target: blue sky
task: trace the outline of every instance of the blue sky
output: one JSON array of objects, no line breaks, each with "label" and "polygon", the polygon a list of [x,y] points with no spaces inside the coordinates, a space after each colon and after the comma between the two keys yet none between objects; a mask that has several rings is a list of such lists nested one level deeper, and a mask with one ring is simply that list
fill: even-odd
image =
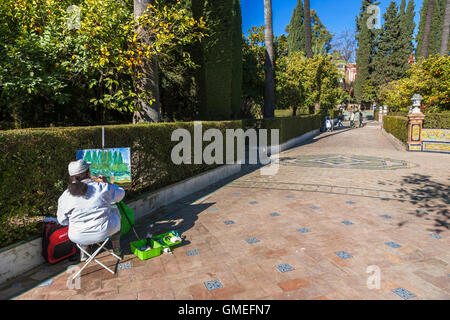
[{"label": "blue sky", "polygon": [[[355,29],[355,19],[359,14],[362,0],[310,0],[311,8],[317,11],[322,22],[331,33],[337,35],[346,28],[351,29]],[[283,34],[287,25],[288,25],[292,16],[293,10],[297,4],[297,0],[272,0],[273,12],[273,22],[274,32],[276,36]],[[242,14],[243,31],[246,35],[249,28],[255,25],[260,26],[264,24],[264,0],[241,0]],[[415,0],[416,22],[416,33],[420,16],[419,12],[422,6],[423,0]],[[392,0],[380,0],[381,17],[383,22],[382,16]],[[397,4],[400,5],[401,0],[396,0]]]}]

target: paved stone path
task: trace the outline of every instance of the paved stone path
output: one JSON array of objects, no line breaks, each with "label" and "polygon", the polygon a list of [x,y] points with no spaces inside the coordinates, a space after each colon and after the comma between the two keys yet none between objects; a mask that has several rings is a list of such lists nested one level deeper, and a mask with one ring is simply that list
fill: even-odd
[{"label": "paved stone path", "polygon": [[[177,229],[185,238],[183,245],[175,249],[173,254],[142,261],[130,254],[126,255],[124,268],[113,275],[94,264],[83,273],[80,289],[67,290],[68,273],[63,273],[53,278],[51,282],[20,295],[17,299],[388,299],[450,299],[450,274],[449,189],[450,156],[444,154],[408,153],[379,130],[374,123],[369,123],[366,127],[352,130],[345,129],[322,134],[311,141],[281,154],[279,172],[273,176],[262,176],[259,170],[251,170],[220,186],[215,186],[163,209],[154,217],[140,223],[138,232],[142,235],[152,227],[153,234]],[[369,289],[368,284],[376,284],[372,277],[379,270],[381,287]],[[106,257],[102,260],[114,267],[114,261]],[[132,238],[123,239],[123,247]]]}]

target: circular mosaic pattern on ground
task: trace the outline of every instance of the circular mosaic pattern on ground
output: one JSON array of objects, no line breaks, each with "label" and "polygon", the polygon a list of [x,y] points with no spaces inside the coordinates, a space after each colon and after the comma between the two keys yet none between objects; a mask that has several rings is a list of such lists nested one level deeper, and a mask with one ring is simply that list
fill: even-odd
[{"label": "circular mosaic pattern on ground", "polygon": [[358,169],[387,170],[406,169],[416,167],[418,165],[402,160],[397,160],[386,158],[379,158],[375,157],[354,155],[350,156],[344,155],[311,155],[307,156],[302,156],[294,158],[283,158],[279,160],[281,165],[290,166],[315,167],[324,168]]}]

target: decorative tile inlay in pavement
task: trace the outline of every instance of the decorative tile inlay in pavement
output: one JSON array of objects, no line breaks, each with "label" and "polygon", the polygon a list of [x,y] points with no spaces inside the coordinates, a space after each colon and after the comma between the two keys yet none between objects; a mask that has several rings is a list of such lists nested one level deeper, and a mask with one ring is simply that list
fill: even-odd
[{"label": "decorative tile inlay in pavement", "polygon": [[199,255],[199,253],[200,253],[198,249],[194,249],[196,250],[192,250],[186,251],[186,253],[188,256],[192,256]]},{"label": "decorative tile inlay in pavement", "polygon": [[340,251],[342,252],[337,252],[336,255],[341,258],[343,259],[347,259],[352,258],[352,255],[351,255],[344,251]]},{"label": "decorative tile inlay in pavement", "polygon": [[273,213],[271,213],[270,216],[275,217],[281,216],[280,215],[280,214],[275,212]]},{"label": "decorative tile inlay in pavement", "polygon": [[249,204],[254,205],[258,204],[258,202],[256,201],[252,201],[250,202],[249,203]]},{"label": "decorative tile inlay in pavement", "polygon": [[282,265],[277,265],[276,267],[280,272],[285,273],[291,271],[295,270],[294,269],[293,267],[288,264],[280,264]]},{"label": "decorative tile inlay in pavement", "polygon": [[204,284],[207,290],[210,291],[218,289],[223,288],[223,286],[219,280],[213,280],[215,281],[204,282]]},{"label": "decorative tile inlay in pavement", "polygon": [[117,269],[119,270],[123,270],[132,268],[132,263],[130,262],[124,262],[126,263],[122,263],[118,264]]},{"label": "decorative tile inlay in pavement", "polygon": [[258,243],[261,241],[256,238],[249,238],[251,239],[247,239],[246,242],[249,244],[253,244]]},{"label": "decorative tile inlay in pavement", "polygon": [[331,168],[354,169],[388,170],[407,169],[417,167],[417,165],[411,163],[403,160],[398,160],[365,156],[353,155],[355,156],[341,155],[309,155],[305,156],[300,156],[293,158],[283,158],[279,160],[280,164],[286,166],[299,166],[308,167]]},{"label": "decorative tile inlay in pavement", "polygon": [[416,296],[415,294],[403,288],[398,288],[391,291],[396,294],[402,298],[406,300],[408,299],[415,298]]},{"label": "decorative tile inlay in pavement", "polygon": [[306,233],[310,233],[311,231],[306,228],[301,228],[297,230],[299,232],[305,234]]},{"label": "decorative tile inlay in pavement", "polygon": [[320,208],[316,206],[311,206],[310,208],[313,210],[319,210]]},{"label": "decorative tile inlay in pavement", "polygon": [[345,202],[350,205],[352,205],[356,204],[356,202],[350,201]]},{"label": "decorative tile inlay in pavement", "polygon": [[386,242],[385,244],[390,247],[396,249],[401,247],[402,246],[394,242]]},{"label": "decorative tile inlay in pavement", "polygon": [[343,224],[349,226],[354,224],[350,221],[342,221]]},{"label": "decorative tile inlay in pavement", "polygon": [[431,235],[430,233],[430,236],[436,239],[443,239],[443,237],[437,234],[432,233]]},{"label": "decorative tile inlay in pavement", "polygon": [[392,216],[387,215],[383,215],[380,217],[387,219],[392,219]]},{"label": "decorative tile inlay in pavement", "polygon": [[227,220],[229,221],[225,221],[224,224],[227,225],[231,225],[235,224],[235,222],[231,220]]}]

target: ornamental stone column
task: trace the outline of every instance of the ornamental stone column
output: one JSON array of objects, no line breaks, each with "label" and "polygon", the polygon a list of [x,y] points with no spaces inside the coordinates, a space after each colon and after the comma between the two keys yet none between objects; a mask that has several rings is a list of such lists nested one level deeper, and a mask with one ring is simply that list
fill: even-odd
[{"label": "ornamental stone column", "polygon": [[412,97],[413,105],[408,116],[409,121],[408,130],[409,131],[408,136],[408,151],[416,151],[422,152],[422,132],[423,122],[426,116],[421,112],[420,105],[421,107],[422,95],[416,94]]}]

